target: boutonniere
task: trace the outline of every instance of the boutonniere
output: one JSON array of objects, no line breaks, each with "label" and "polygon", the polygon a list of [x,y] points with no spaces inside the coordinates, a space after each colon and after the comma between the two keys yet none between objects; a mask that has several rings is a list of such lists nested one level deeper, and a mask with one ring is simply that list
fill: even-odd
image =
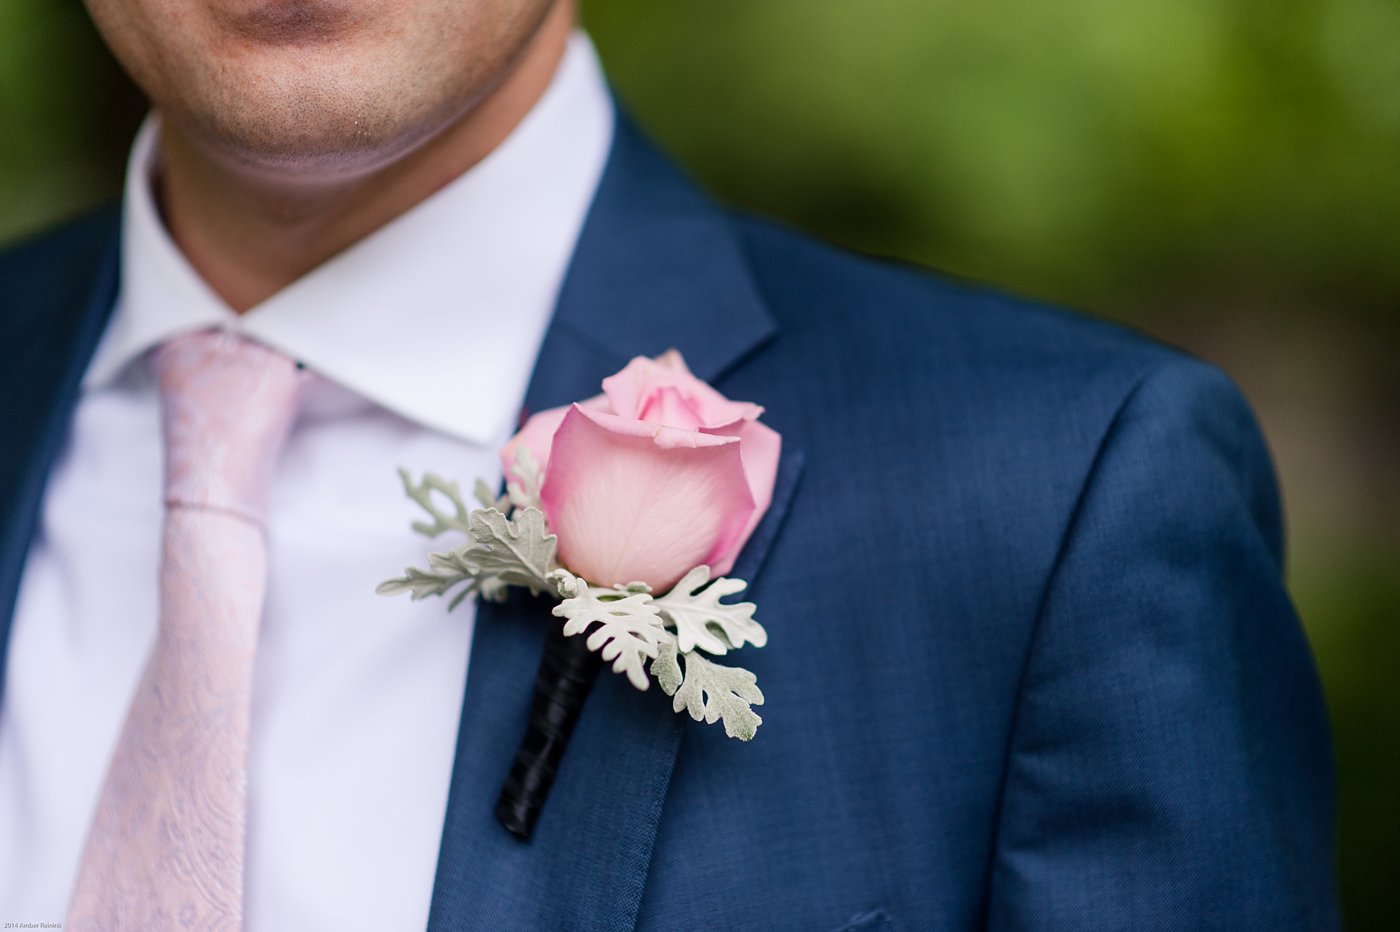
[{"label": "boutonniere", "polygon": [[412,527],[430,538],[456,533],[460,544],[428,555],[426,567],[412,567],[377,587],[381,595],[452,596],[449,609],[471,595],[502,602],[514,586],[560,600],[552,609],[566,638],[594,653],[643,692],[654,682],[672,699],[673,710],[707,723],[722,723],[727,736],[751,740],[762,720],[752,708],[764,701],[753,674],[742,667],[714,661],[748,645],[764,647],[768,635],[754,617],[754,603],[723,601],[742,592],[748,583],[724,576],[770,505],[781,446],[779,434],[760,422],[761,406],[730,400],[691,373],[674,349],[655,359],[639,357],[602,383],[602,395],[533,415],[501,451],[507,493],[499,498],[483,480],[475,484],[476,507],[467,507],[457,484],[429,473],[418,479],[400,470],[405,492],[429,516]]}]

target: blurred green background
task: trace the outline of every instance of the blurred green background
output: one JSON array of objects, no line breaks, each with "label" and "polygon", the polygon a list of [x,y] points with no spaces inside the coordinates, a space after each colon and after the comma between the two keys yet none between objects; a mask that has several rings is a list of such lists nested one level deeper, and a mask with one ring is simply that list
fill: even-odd
[{"label": "blurred green background", "polygon": [[[1133,0],[1064,0],[1051,4],[930,0],[584,0],[586,18],[619,94],[641,123],[721,197],[865,251],[900,257],[1133,324],[1226,367],[1252,398],[1279,464],[1290,528],[1290,583],[1326,681],[1338,749],[1340,876],[1349,923],[1355,929],[1394,928],[1400,849],[1400,327],[1400,5],[1394,0]],[[6,0],[0,7],[0,242],[7,242],[114,194],[141,103],[104,52],[76,0]]]}]

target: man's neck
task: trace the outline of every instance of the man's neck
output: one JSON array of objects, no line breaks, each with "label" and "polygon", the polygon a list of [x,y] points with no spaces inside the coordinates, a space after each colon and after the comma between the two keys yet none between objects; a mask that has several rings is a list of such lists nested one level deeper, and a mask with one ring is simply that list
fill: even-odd
[{"label": "man's neck", "polygon": [[203,279],[236,312],[243,313],[436,192],[485,157],[504,140],[542,96],[562,59],[572,27],[572,9],[560,3],[543,23],[519,61],[492,92],[455,123],[403,157],[369,173],[347,178],[279,178],[246,170],[214,157],[168,122],[163,126],[161,171],[156,185],[163,218],[171,236]]}]

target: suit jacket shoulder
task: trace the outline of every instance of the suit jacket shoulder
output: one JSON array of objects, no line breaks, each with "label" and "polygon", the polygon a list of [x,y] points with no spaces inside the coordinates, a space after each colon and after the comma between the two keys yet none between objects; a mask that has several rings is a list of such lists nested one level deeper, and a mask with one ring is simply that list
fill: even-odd
[{"label": "suit jacket shoulder", "polygon": [[[1235,413],[1240,437],[1252,448],[1252,458],[1243,467],[1269,498],[1272,468],[1247,405],[1227,377],[1213,367],[1130,329],[904,265],[858,256],[769,224],[740,217],[735,222],[756,282],[781,334],[725,386],[743,396],[743,374],[761,368],[770,384],[754,391],[778,429],[791,425],[807,445],[831,443],[839,456],[809,455],[803,495],[823,482],[822,467],[834,458],[849,468],[853,449],[862,460],[860,472],[883,477],[878,483],[847,485],[846,499],[884,497],[888,522],[906,521],[923,547],[936,547],[938,539],[953,540],[964,554],[976,553],[981,566],[1002,572],[1001,592],[1011,580],[1022,582],[1028,599],[1043,584],[1098,456],[1121,413],[1142,384],[1165,372],[1202,387]],[[1278,518],[1263,507],[1259,516],[1272,546],[1279,546]],[[1194,413],[1181,406],[1160,415],[1189,420]],[[1034,611],[1010,612],[1029,625]]]},{"label": "suit jacket shoulder", "polygon": [[[805,450],[803,485],[755,591],[773,640],[753,667],[772,694],[760,742],[731,755],[709,734],[687,735],[658,840],[658,863],[709,850],[704,820],[725,804],[740,809],[738,834],[763,851],[744,880],[768,892],[787,883],[803,890],[803,920],[771,926],[799,928],[875,915],[878,927],[1181,928],[1207,922],[1235,928],[1328,928],[1337,922],[1330,863],[1331,793],[1327,727],[1312,661],[1281,583],[1281,531],[1272,467],[1253,417],[1236,387],[1217,369],[1127,329],[918,271],[851,255],[763,223],[736,217],[739,241],[780,335],[722,381],[727,394],[764,402],[770,422]],[[642,915],[659,924],[706,908],[665,872],[654,872]],[[762,782],[775,788],[751,809],[734,789]],[[754,927],[714,896],[724,927]],[[835,864],[848,883],[829,882]]]}]

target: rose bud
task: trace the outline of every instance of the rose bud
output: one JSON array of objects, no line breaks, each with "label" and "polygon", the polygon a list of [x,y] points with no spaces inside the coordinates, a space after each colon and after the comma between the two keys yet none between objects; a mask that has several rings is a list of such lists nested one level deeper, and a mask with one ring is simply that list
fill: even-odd
[{"label": "rose bud", "polygon": [[689,372],[680,354],[672,349],[655,360],[637,356],[623,370],[603,381],[603,394],[578,404],[544,411],[532,416],[501,453],[506,472],[513,481],[517,447],[524,445],[544,469],[541,503],[558,544],[560,563],[594,585],[608,586],[640,581],[664,592],[696,565],[708,565],[715,577],[726,573],[770,505],[781,446],[780,435],[757,420],[764,410],[755,404],[731,401]]}]

